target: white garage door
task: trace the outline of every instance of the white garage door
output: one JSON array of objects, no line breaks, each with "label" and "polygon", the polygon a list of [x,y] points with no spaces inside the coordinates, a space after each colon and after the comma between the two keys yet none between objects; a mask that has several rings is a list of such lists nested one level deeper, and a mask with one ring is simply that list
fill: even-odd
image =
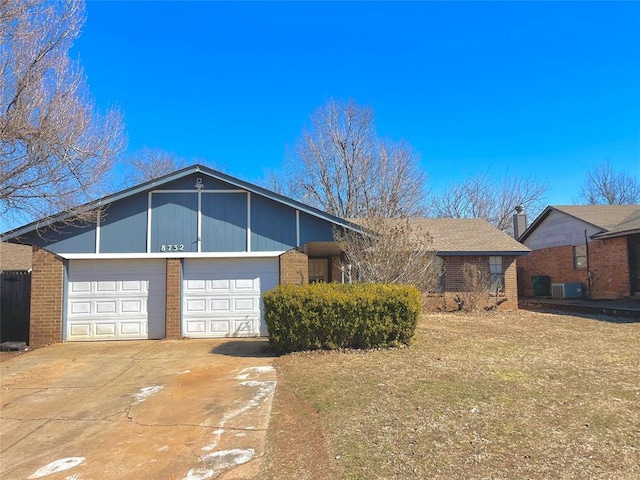
[{"label": "white garage door", "polygon": [[278,284],[279,274],[277,257],[266,259],[185,259],[183,278],[182,336],[199,338],[267,335],[267,330],[262,317],[261,293],[273,288]]},{"label": "white garage door", "polygon": [[165,260],[133,260],[73,260],[69,262],[68,285],[66,340],[77,341],[135,339],[156,339],[165,337],[165,301],[166,291]]}]

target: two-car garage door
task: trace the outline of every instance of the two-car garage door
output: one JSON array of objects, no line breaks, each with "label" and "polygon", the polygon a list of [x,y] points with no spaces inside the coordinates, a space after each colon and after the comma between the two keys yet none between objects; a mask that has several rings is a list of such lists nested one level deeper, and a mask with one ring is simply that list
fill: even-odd
[{"label": "two-car garage door", "polygon": [[[166,259],[134,259],[130,260],[73,260],[69,261],[65,337],[67,341],[139,339],[157,339],[165,337]],[[183,336],[201,338],[268,335],[262,316],[261,294],[278,285],[278,258],[224,259],[194,259],[183,260],[181,331]]]}]

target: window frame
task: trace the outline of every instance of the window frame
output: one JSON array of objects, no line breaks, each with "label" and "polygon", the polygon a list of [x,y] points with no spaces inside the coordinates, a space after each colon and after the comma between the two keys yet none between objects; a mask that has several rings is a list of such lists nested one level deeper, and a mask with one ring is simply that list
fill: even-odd
[{"label": "window frame", "polygon": [[489,263],[490,285],[490,291],[492,294],[496,294],[504,292],[504,276],[503,257],[496,255],[494,256],[489,256]]},{"label": "window frame", "polygon": [[[573,266],[574,270],[586,270],[588,261],[588,250],[586,244],[576,245],[572,246],[572,254]],[[578,254],[578,249],[584,249],[584,254]]]}]

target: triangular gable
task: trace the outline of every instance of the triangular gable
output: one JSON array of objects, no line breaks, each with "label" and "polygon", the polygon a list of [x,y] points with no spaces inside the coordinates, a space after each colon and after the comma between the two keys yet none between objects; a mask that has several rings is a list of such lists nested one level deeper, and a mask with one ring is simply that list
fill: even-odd
[{"label": "triangular gable", "polygon": [[196,164],[157,178],[101,198],[83,205],[71,211],[65,211],[5,232],[0,240],[6,241],[68,219],[78,212],[87,212],[108,204],[120,201],[141,193],[149,192],[193,174],[200,174],[226,183],[234,187],[244,190],[298,210],[341,227],[359,231],[359,227],[339,217],[332,215],[293,199],[205,166]]}]

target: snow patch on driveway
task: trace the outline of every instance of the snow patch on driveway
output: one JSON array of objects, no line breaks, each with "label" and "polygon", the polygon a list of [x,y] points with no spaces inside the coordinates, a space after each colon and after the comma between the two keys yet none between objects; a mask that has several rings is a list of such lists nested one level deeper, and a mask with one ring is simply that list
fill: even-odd
[{"label": "snow patch on driveway", "polygon": [[251,367],[245,368],[238,373],[235,379],[243,380],[247,379],[252,373],[257,374],[266,373],[270,373],[275,371],[274,367],[270,366],[259,366],[255,367]]},{"label": "snow patch on driveway", "polygon": [[142,402],[151,396],[155,394],[164,387],[156,384],[155,386],[145,387],[141,389],[139,393],[134,396],[135,401],[134,405]]},{"label": "snow patch on driveway", "polygon": [[190,470],[184,480],[205,480],[219,474],[223,471],[246,463],[253,458],[255,451],[252,449],[233,449],[229,450],[224,450],[205,455],[202,460],[207,466]]},{"label": "snow patch on driveway", "polygon": [[40,478],[59,472],[67,470],[76,466],[82,463],[85,459],[85,457],[68,457],[66,458],[60,459],[52,462],[38,469],[38,470],[28,477],[28,479],[35,479]]}]

